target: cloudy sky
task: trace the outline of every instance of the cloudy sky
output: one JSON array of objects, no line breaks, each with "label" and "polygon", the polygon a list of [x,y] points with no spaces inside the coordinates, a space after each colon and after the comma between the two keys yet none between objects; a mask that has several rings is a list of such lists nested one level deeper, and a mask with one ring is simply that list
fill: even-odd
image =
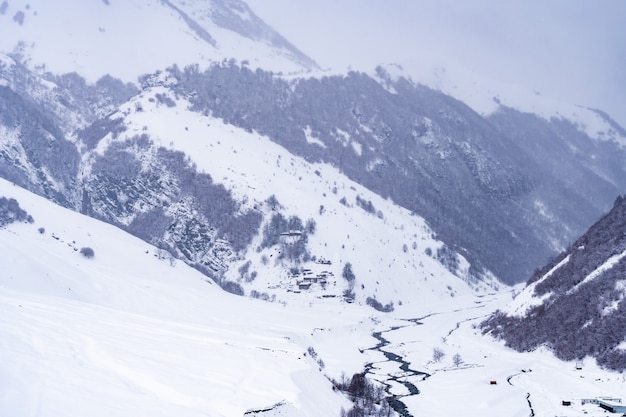
[{"label": "cloudy sky", "polygon": [[626,0],[391,0],[246,0],[257,14],[325,68],[344,68],[349,65],[369,68],[381,63],[403,62],[416,59],[438,64],[449,63],[461,66],[478,74],[504,82],[521,85],[547,96],[585,106],[603,109],[626,127],[626,11]]}]

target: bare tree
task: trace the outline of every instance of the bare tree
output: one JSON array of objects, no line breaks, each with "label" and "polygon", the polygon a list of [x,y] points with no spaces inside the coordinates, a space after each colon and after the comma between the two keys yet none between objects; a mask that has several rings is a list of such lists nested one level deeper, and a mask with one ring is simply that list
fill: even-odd
[{"label": "bare tree", "polygon": [[434,348],[433,349],[433,361],[436,362],[440,362],[443,358],[445,355],[444,351],[440,348],[436,347]]},{"label": "bare tree", "polygon": [[462,359],[460,354],[458,353],[456,353],[452,358],[454,366],[458,367],[463,363],[463,359]]}]

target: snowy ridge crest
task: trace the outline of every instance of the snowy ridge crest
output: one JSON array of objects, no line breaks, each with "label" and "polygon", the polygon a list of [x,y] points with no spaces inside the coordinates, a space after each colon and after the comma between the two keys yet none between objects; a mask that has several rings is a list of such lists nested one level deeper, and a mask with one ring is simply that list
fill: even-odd
[{"label": "snowy ridge crest", "polygon": [[[0,14],[0,23],[11,30],[4,31],[0,41],[0,51],[10,53],[32,70],[59,74],[77,72],[92,83],[107,74],[127,82],[136,82],[140,76],[175,64],[184,66],[196,63],[206,66],[213,62],[234,59],[254,67],[281,72],[304,72],[318,68],[317,64],[257,17],[244,1],[205,1],[153,0],[141,3],[129,2],[101,2],[87,3],[76,0],[64,0],[54,5],[42,0],[27,1],[15,0],[7,3],[5,14]],[[23,17],[17,21],[12,18],[17,12]]]}]

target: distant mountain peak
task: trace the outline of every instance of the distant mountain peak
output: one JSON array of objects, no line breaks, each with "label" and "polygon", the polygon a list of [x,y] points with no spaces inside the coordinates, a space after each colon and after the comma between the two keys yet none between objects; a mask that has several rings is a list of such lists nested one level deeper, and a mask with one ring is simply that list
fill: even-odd
[{"label": "distant mountain peak", "polygon": [[319,69],[317,63],[300,51],[286,39],[257,16],[249,6],[243,0],[213,0],[209,2],[201,0],[184,1],[178,0],[161,0],[164,4],[176,10],[190,27],[202,38],[216,47],[220,47],[219,42],[215,41],[204,28],[208,19],[219,27],[233,32],[243,37],[257,42],[261,42],[273,47],[282,52],[290,59],[307,69]]},{"label": "distant mountain peak", "polygon": [[292,73],[319,69],[317,64],[258,17],[245,2],[238,0],[185,1],[175,0],[153,0],[146,2],[130,2],[108,1],[89,3],[73,0],[63,0],[54,4],[40,0],[26,2],[16,1],[0,3],[0,25],[3,29],[0,39],[0,52],[12,54],[31,69],[58,74],[75,72],[92,82],[107,74],[125,81],[136,82],[139,76],[176,64],[182,67],[192,64],[206,66],[211,63],[234,59],[253,67],[275,72]]}]

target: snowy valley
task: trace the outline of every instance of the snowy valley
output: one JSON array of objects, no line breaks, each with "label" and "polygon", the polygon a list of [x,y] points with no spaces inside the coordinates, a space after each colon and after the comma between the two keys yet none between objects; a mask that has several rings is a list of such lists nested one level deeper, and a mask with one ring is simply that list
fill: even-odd
[{"label": "snowy valley", "polygon": [[[183,263],[158,258],[158,249],[109,225],[59,207],[3,180],[0,184],[3,196],[15,199],[34,221],[5,225],[0,231],[3,259],[0,328],[2,339],[0,406],[4,415],[19,416],[93,415],[124,416],[129,414],[229,416],[240,415],[280,415],[299,416],[338,415],[352,406],[348,395],[332,389],[334,380],[370,369],[367,378],[390,385],[390,392],[407,405],[410,415],[448,416],[455,414],[528,416],[531,407],[537,415],[592,415],[600,410],[596,405],[579,403],[583,398],[620,397],[625,382],[623,374],[602,371],[591,361],[563,363],[543,348],[531,353],[517,353],[482,335],[477,325],[495,308],[511,300],[510,291],[460,294],[455,297],[433,296],[424,284],[411,303],[405,303],[389,313],[380,313],[368,306],[309,295],[272,303],[229,294]],[[389,357],[399,354],[411,368],[429,375],[411,375]],[[376,351],[376,331],[390,343]],[[81,247],[93,248],[93,257],[86,257],[79,252]],[[420,394],[410,395],[405,382],[415,385]],[[561,401],[573,402],[565,409]]]},{"label": "snowy valley", "polygon": [[[626,400],[623,368],[600,368],[596,360],[606,347],[571,356],[564,355],[551,340],[516,343],[518,334],[506,334],[528,312],[549,310],[556,298],[537,290],[578,266],[571,275],[582,279],[559,287],[558,295],[577,291],[584,277],[615,279],[597,299],[602,313],[594,325],[611,316],[615,354],[622,358],[626,336],[621,319],[623,297],[621,217],[589,246],[593,263],[574,262],[571,244],[608,211],[626,187],[626,131],[603,111],[570,105],[451,68],[433,72],[419,63],[350,70],[323,69],[262,20],[243,0],[98,1],[63,0],[63,7],[46,1],[0,1],[0,416],[260,416],[566,416],[601,415],[596,399]],[[566,310],[559,311],[549,325],[560,326]],[[510,314],[511,328],[502,329],[502,315]]]}]

